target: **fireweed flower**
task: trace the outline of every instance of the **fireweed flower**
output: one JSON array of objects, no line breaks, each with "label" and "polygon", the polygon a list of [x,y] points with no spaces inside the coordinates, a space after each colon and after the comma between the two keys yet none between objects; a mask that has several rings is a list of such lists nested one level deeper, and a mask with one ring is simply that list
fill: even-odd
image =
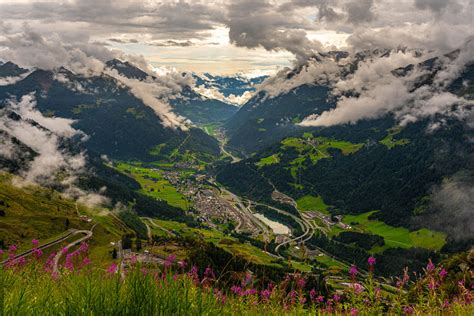
[{"label": "fireweed flower", "polygon": [[297,284],[298,288],[303,289],[305,287],[306,281],[304,278],[300,278],[299,280],[298,278]]},{"label": "fireweed flower", "polygon": [[309,293],[310,298],[312,302],[315,302],[317,293],[315,289],[313,288],[312,288]]},{"label": "fireweed flower", "polygon": [[371,255],[368,259],[368,264],[371,268],[372,267],[376,264],[376,258],[372,256]]},{"label": "fireweed flower", "polygon": [[192,279],[194,283],[199,283],[198,269],[197,266],[194,265],[188,273],[188,276]]},{"label": "fireweed flower", "polygon": [[443,267],[439,273],[439,275],[443,280],[448,274],[448,273]]},{"label": "fireweed flower", "polygon": [[62,250],[62,254],[67,254],[69,250],[68,247],[64,247]]},{"label": "fireweed flower", "polygon": [[214,279],[215,277],[215,275],[211,267],[209,266],[207,267],[206,268],[204,272],[204,277],[210,279]]},{"label": "fireweed flower", "polygon": [[435,265],[432,262],[430,258],[429,261],[426,267],[426,270],[429,272],[433,271],[435,269]]},{"label": "fireweed flower", "polygon": [[111,274],[115,274],[118,270],[118,267],[116,263],[112,263],[109,267],[108,266],[107,273]]},{"label": "fireweed flower", "polygon": [[341,298],[338,294],[334,294],[333,296],[333,300],[336,302],[339,302]]},{"label": "fireweed flower", "polygon": [[179,260],[178,265],[181,269],[185,269],[187,266],[187,262],[183,260],[184,261],[180,261]]},{"label": "fireweed flower", "polygon": [[352,307],[350,311],[350,315],[352,316],[356,316],[358,315],[358,311],[357,308],[353,307]]},{"label": "fireweed flower", "polygon": [[263,301],[267,302],[269,299],[271,295],[271,291],[269,289],[265,289],[260,292],[260,295]]},{"label": "fireweed flower", "polygon": [[36,239],[32,239],[31,244],[32,242],[33,247],[38,247],[39,243],[40,242]]},{"label": "fireweed flower", "polygon": [[241,295],[244,296],[255,295],[257,293],[256,289],[251,288],[253,289],[248,289],[242,292]]},{"label": "fireweed flower", "polygon": [[17,250],[17,246],[16,245],[12,245],[10,246],[9,247],[9,252],[14,254]]},{"label": "fireweed flower", "polygon": [[176,259],[176,255],[172,254],[173,255],[169,255],[166,259],[164,263],[164,266],[167,268],[171,267],[172,265]]},{"label": "fireweed flower", "polygon": [[242,288],[239,286],[235,285],[231,287],[231,292],[237,295],[240,295],[242,291]]},{"label": "fireweed flower", "polygon": [[357,283],[353,283],[352,287],[353,287],[355,293],[358,294],[362,293],[364,290],[363,286],[361,284]]},{"label": "fireweed flower", "polygon": [[355,265],[351,265],[351,266],[349,270],[349,275],[354,278],[358,273],[358,270],[356,266]]},{"label": "fireweed flower", "polygon": [[412,307],[408,305],[409,306],[404,306],[403,309],[406,314],[411,315],[413,314],[413,309]]},{"label": "fireweed flower", "polygon": [[33,255],[37,258],[39,258],[43,255],[43,251],[41,249],[37,248],[36,248],[32,250]]},{"label": "fireweed flower", "polygon": [[89,265],[91,262],[91,261],[88,257],[84,257],[82,261],[83,266]]},{"label": "fireweed flower", "polygon": [[83,244],[82,242],[79,248],[79,252],[86,253],[88,252],[89,247],[87,243],[83,242]]}]

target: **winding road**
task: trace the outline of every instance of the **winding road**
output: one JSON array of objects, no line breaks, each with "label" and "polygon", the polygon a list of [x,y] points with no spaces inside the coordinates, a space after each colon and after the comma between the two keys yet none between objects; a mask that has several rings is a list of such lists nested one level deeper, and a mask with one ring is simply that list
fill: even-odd
[{"label": "winding road", "polygon": [[[93,230],[96,225],[95,223],[90,230],[77,230],[73,232],[70,236],[73,236],[78,234],[82,234],[86,235],[68,244],[65,248],[69,249],[76,245],[80,244],[81,243],[86,240],[90,239],[93,235]],[[58,264],[61,257],[64,253],[63,252],[61,248],[60,252],[59,250],[53,260],[53,274],[58,275],[59,271]]]}]

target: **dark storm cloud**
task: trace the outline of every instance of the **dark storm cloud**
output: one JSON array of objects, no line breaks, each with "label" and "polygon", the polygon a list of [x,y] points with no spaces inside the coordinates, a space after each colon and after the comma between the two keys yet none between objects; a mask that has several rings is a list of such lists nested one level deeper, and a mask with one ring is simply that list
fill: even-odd
[{"label": "dark storm cloud", "polygon": [[374,1],[372,0],[360,0],[356,1],[347,3],[345,8],[347,13],[347,22],[354,24],[357,24],[365,22],[369,22],[375,19],[375,14],[373,9]]},{"label": "dark storm cloud", "polygon": [[457,5],[457,2],[454,0],[415,0],[415,4],[416,8],[424,10],[430,10],[436,12],[440,12],[445,9],[449,6]]},{"label": "dark storm cloud", "polygon": [[7,19],[36,20],[50,23],[59,21],[74,22],[84,22],[92,25],[94,34],[121,32],[119,33],[141,33],[145,32],[159,38],[170,36],[177,36],[182,38],[191,37],[203,37],[200,32],[212,29],[216,22],[220,22],[223,12],[219,8],[194,2],[169,2],[155,4],[137,1],[127,0],[116,1],[108,0],[97,1],[93,0],[79,0],[71,2],[37,2],[22,4],[0,4],[0,16]]},{"label": "dark storm cloud", "polygon": [[262,47],[268,50],[286,50],[292,53],[299,59],[303,60],[312,54],[315,50],[322,49],[322,45],[318,42],[309,40],[306,33],[305,28],[310,28],[311,26],[306,19],[295,15],[290,15],[286,12],[278,10],[278,8],[271,5],[269,1],[263,0],[256,1],[244,0],[246,1],[233,2],[227,7],[228,11],[226,24],[229,28],[229,36],[230,42],[238,46],[250,48]]}]

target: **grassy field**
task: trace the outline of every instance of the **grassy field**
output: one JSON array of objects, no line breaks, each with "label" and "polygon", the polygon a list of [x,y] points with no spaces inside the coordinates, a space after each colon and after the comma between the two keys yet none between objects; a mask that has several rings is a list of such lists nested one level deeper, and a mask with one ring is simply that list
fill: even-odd
[{"label": "grassy field", "polygon": [[26,186],[22,188],[12,185],[12,176],[5,173],[0,173],[0,209],[6,214],[0,217],[0,239],[6,244],[14,244],[30,246],[30,240],[34,238],[45,240],[63,233],[70,228],[85,229],[91,225],[81,220],[76,212],[76,207],[74,202],[65,198],[55,191],[45,189],[35,186]]},{"label": "grassy field", "polygon": [[140,166],[120,162],[122,163],[117,163],[116,168],[122,172],[132,177],[141,184],[141,188],[140,192],[144,194],[164,201],[173,206],[186,210],[189,208],[189,203],[182,194],[177,191],[176,188],[171,185],[168,180],[164,179],[161,173],[158,169],[154,169],[144,168]]},{"label": "grassy field", "polygon": [[221,231],[216,230],[192,228],[182,223],[171,221],[153,219],[156,223],[165,228],[184,237],[200,237],[207,242],[211,242],[221,248],[226,250],[235,255],[238,255],[254,263],[272,266],[281,266],[275,263],[275,259],[262,251],[262,250],[249,244],[242,244],[237,239],[224,235]]},{"label": "grassy field", "polygon": [[308,211],[318,211],[327,215],[329,215],[328,207],[329,207],[323,200],[320,196],[314,196],[306,195],[296,200],[298,210],[299,210],[303,212]]},{"label": "grassy field", "polygon": [[260,159],[261,160],[256,163],[256,166],[260,168],[269,165],[276,164],[280,162],[280,159],[279,154],[273,154],[273,155]]},{"label": "grassy field", "polygon": [[[26,264],[8,268],[0,267],[0,283],[2,287],[2,315],[134,315],[257,315],[422,315],[472,315],[474,311],[472,297],[474,293],[469,283],[452,278],[452,273],[448,272],[448,277],[439,276],[444,267],[437,266],[416,278],[416,284],[402,284],[399,289],[388,289],[386,285],[371,276],[360,278],[350,286],[343,279],[330,278],[319,286],[308,280],[306,275],[287,274],[284,279],[275,281],[245,274],[223,279],[226,273],[215,274],[211,267],[179,267],[171,265],[165,269],[155,265],[131,264],[123,274],[120,266],[112,265],[105,269],[97,268],[93,262],[81,267],[80,263],[73,263],[74,273],[62,267],[60,276],[52,277],[36,259]],[[428,291],[429,283],[440,285]],[[87,256],[87,252],[80,252],[79,259]]]},{"label": "grassy field", "polygon": [[384,145],[389,149],[391,149],[397,146],[402,146],[407,144],[411,141],[407,139],[394,139],[394,136],[401,132],[401,128],[399,127],[393,127],[387,130],[388,133],[387,136],[383,139],[378,142]]},{"label": "grassy field", "polygon": [[[374,220],[369,220],[368,217],[376,211],[374,211],[356,215],[345,215],[342,221],[347,224],[352,225],[357,229],[375,234],[383,237],[385,241],[385,246],[372,249],[375,252],[380,252],[388,248],[400,247],[403,248],[420,247],[435,250],[440,250],[445,243],[446,235],[440,232],[436,232],[426,229],[422,229],[415,231],[409,231],[408,229],[401,227],[395,227],[388,225],[383,222]],[[355,226],[354,223],[358,223]]]},{"label": "grassy field", "polygon": [[210,123],[211,124],[206,124],[202,126],[202,128],[207,134],[211,136],[215,136],[216,134],[216,129],[220,127],[220,124]]},{"label": "grassy field", "polygon": [[355,144],[350,142],[331,139],[323,137],[315,137],[310,133],[304,133],[302,138],[292,137],[284,139],[281,143],[282,144],[281,149],[284,150],[291,148],[295,149],[298,152],[299,156],[291,161],[289,168],[292,176],[297,182],[298,178],[298,175],[304,167],[304,162],[309,159],[315,165],[320,159],[329,159],[332,157],[329,149],[335,149],[340,150],[343,155],[348,155],[353,154],[360,150],[365,145],[361,144]]}]

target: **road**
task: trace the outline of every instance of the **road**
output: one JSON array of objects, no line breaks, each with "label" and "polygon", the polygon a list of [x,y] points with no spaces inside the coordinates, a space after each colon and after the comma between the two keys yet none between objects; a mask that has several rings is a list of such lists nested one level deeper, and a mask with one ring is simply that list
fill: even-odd
[{"label": "road", "polygon": [[[150,224],[159,229],[162,230],[172,237],[176,237],[176,234],[175,234],[169,230],[162,226],[157,224],[152,218],[148,217],[143,217],[141,218],[147,220]],[[151,230],[148,224],[145,223],[146,227],[147,225],[148,235],[149,239],[151,239]]]},{"label": "road", "polygon": [[231,157],[233,163],[239,162],[241,159],[237,157],[236,157],[225,149],[225,145],[227,144],[227,140],[223,131],[222,130],[218,130],[215,135],[215,138],[219,141],[220,147],[220,151],[225,155]]},{"label": "road", "polygon": [[[77,230],[69,236],[73,236],[79,234],[83,234],[86,235],[68,244],[65,248],[69,249],[89,239],[93,236],[93,230],[96,225],[95,223],[94,226],[90,229],[92,230]],[[53,274],[55,275],[59,275],[59,271],[58,264],[60,259],[63,254],[63,253],[62,249],[57,252],[57,253],[53,260]]]},{"label": "road", "polygon": [[[64,233],[66,234],[38,247],[38,249],[39,249],[43,250],[51,247],[57,245],[57,244],[62,242],[74,234],[77,231],[74,229],[70,229]],[[16,260],[22,257],[26,257],[32,254],[34,249],[32,248],[19,254],[15,256],[13,260]],[[0,264],[5,264],[10,259],[7,259],[2,261],[1,260]]]},{"label": "road", "polygon": [[270,241],[272,233],[272,230],[265,224],[255,217],[250,209],[250,201],[246,207],[241,198],[224,188],[221,188],[221,197],[234,205],[235,209],[239,212],[238,216],[241,221],[236,227],[236,231],[238,231],[237,228],[241,230],[243,226],[253,227],[257,230],[261,231],[263,235],[265,241]]}]

